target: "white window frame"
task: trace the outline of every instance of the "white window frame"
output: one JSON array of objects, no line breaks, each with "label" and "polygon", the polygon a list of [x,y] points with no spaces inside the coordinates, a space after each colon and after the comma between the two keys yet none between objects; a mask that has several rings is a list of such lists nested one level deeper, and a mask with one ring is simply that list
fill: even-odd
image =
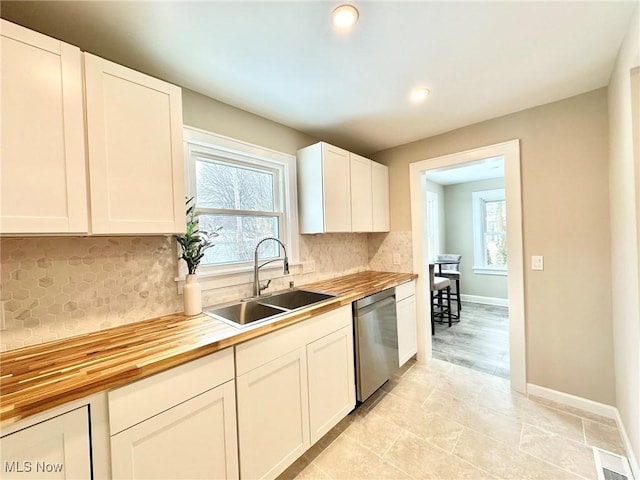
[{"label": "white window frame", "polygon": [[486,265],[485,228],[485,203],[492,201],[504,201],[506,198],[504,188],[496,189],[472,192],[474,255],[474,263],[473,270],[475,274],[494,275],[507,275],[508,269],[507,265],[502,266]]},{"label": "white window frame", "polygon": [[[203,157],[231,164],[244,165],[254,165],[261,169],[268,169],[273,171],[278,179],[274,183],[274,200],[283,207],[281,212],[262,212],[215,209],[200,209],[205,212],[214,213],[233,213],[238,214],[279,216],[280,238],[286,246],[290,266],[299,266],[299,242],[296,181],[296,156],[280,152],[228,137],[188,126],[183,126],[184,139],[185,173],[187,197],[196,197],[196,157]],[[253,260],[245,262],[216,265],[202,265],[197,269],[197,274],[204,289],[243,284],[252,281]],[[263,268],[273,271],[271,275],[267,274],[264,278],[276,278],[278,269],[282,275],[282,264],[276,262]],[[187,271],[183,261],[180,261],[177,281],[183,280]]]}]

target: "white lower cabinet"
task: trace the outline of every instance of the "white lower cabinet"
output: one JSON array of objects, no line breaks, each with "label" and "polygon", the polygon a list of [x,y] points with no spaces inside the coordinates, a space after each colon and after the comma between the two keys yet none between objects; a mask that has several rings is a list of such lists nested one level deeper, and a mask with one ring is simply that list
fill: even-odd
[{"label": "white lower cabinet", "polygon": [[355,394],[352,321],[351,306],[345,306],[237,346],[236,351],[239,450],[240,454],[240,474],[243,479],[274,479],[355,407]]},{"label": "white lower cabinet", "polygon": [[396,287],[396,307],[398,338],[399,364],[401,366],[417,353],[417,325],[415,293],[415,282],[412,281]]},{"label": "white lower cabinet", "polygon": [[88,406],[84,406],[4,436],[0,440],[0,456],[3,479],[92,479],[90,427]]},{"label": "white lower cabinet", "polygon": [[353,331],[351,326],[341,329],[314,342],[307,346],[307,360],[309,395],[310,440],[312,445],[332,428],[354,408],[355,402],[355,390],[353,342]]},{"label": "white lower cabinet", "polygon": [[215,479],[238,478],[238,460],[233,348],[221,351],[127,385],[109,392],[109,404],[111,439],[111,466],[113,479]]},{"label": "white lower cabinet", "polygon": [[237,379],[238,396],[239,444],[241,471],[242,478],[250,479],[265,478],[274,478],[304,453],[309,446],[307,375],[306,352],[302,349],[298,349],[251,371]]},{"label": "white lower cabinet", "polygon": [[233,380],[208,391],[138,424],[112,437],[112,473],[114,479],[215,479],[238,478],[235,414],[235,389]]}]

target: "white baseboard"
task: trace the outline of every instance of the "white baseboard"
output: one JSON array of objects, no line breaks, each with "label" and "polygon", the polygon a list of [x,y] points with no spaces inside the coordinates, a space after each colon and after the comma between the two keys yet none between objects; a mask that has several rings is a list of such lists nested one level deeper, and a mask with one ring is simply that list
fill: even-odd
[{"label": "white baseboard", "polygon": [[608,418],[615,420],[623,442],[628,460],[635,478],[640,480],[640,469],[634,451],[619,413],[616,407],[597,402],[570,394],[543,387],[533,384],[527,384],[527,394],[537,396],[566,405],[577,408]]},{"label": "white baseboard", "polygon": [[467,302],[484,304],[491,305],[501,306],[508,307],[508,299],[504,299],[500,298],[479,296],[473,295],[461,294],[460,297],[462,301]]}]

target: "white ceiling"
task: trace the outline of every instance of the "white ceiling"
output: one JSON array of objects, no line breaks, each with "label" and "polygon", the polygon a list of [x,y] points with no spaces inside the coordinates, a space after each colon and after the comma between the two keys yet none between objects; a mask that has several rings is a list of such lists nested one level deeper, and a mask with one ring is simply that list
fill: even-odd
[{"label": "white ceiling", "polygon": [[[180,85],[359,153],[366,154],[527,108],[565,98],[607,85],[614,61],[637,2],[558,2],[487,2],[371,1],[354,1],[360,12],[360,21],[347,36],[333,31],[329,13],[342,1],[174,2],[84,1],[2,1],[2,17],[79,46],[85,50]],[[433,94],[423,103],[417,106],[408,101],[409,90],[416,86],[427,86]]]},{"label": "white ceiling", "polygon": [[456,166],[427,171],[426,176],[427,180],[442,185],[450,185],[488,179],[500,178],[504,177],[504,157],[493,157]]}]

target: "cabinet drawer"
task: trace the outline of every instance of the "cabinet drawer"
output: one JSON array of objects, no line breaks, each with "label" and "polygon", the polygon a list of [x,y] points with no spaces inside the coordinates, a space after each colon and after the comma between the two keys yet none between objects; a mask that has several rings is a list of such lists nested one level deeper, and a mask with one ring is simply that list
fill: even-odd
[{"label": "cabinet drawer", "polygon": [[415,294],[415,281],[411,281],[406,283],[399,285],[395,287],[396,302],[397,302]]},{"label": "cabinet drawer", "polygon": [[146,419],[234,378],[234,366],[233,349],[229,348],[207,356],[108,392],[108,398],[110,422],[110,434],[113,435]]},{"label": "cabinet drawer", "polygon": [[241,375],[268,362],[280,357],[294,350],[305,346],[312,341],[346,326],[352,326],[352,317],[351,306],[347,305],[309,319],[297,324],[277,331],[264,336],[236,346],[236,360],[237,376]]}]

